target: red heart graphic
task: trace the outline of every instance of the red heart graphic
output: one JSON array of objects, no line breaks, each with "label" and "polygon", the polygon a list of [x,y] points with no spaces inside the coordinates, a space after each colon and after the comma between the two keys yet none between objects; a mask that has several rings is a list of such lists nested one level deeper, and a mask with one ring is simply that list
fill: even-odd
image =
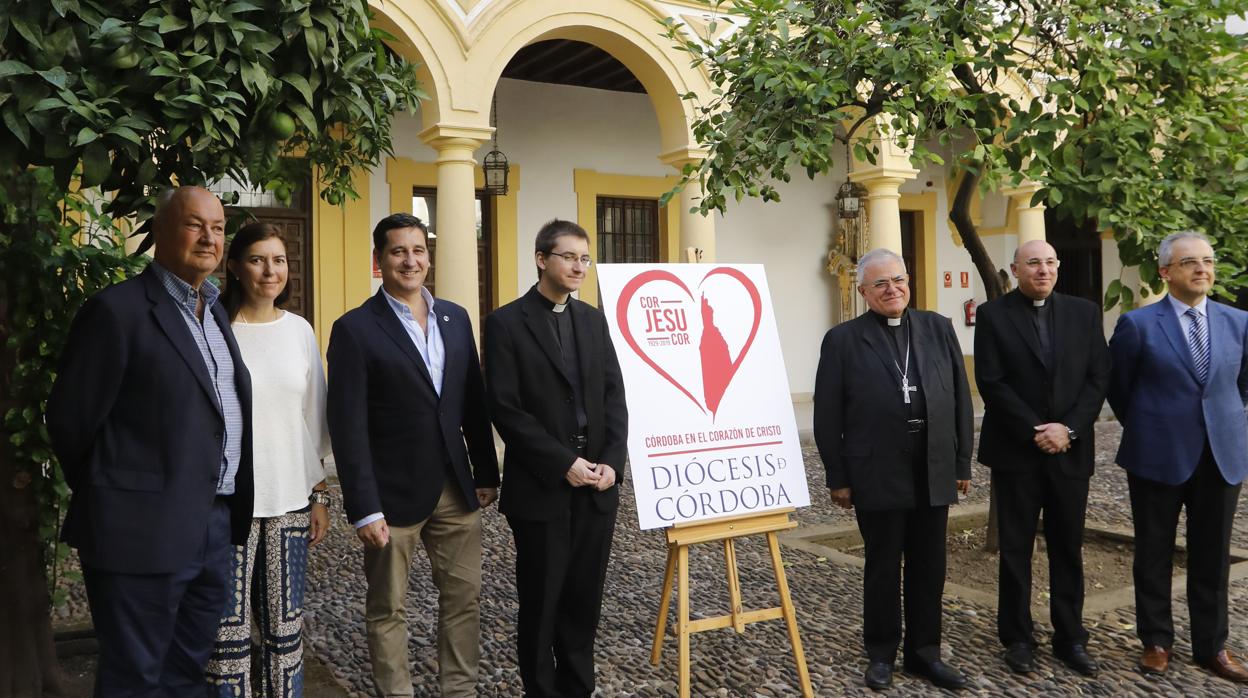
[{"label": "red heart graphic", "polygon": [[727,276],[739,282],[750,296],[753,314],[751,330],[736,359],[730,361],[726,343],[712,319],[713,313],[703,294],[701,301],[701,311],[703,319],[703,335],[699,343],[700,361],[702,369],[704,403],[698,400],[690,390],[676,379],[641,348],[632,334],[627,315],[630,301],[641,287],[653,281],[665,281],[675,284],[693,301],[693,295],[680,278],[665,270],[651,270],[634,276],[623,288],[617,302],[617,324],[627,344],[643,361],[687,397],[704,412],[709,410],[713,418],[727,388],[753,343],[761,320],[761,298],[753,282],[743,273],[731,267],[717,267],[706,274],[699,284],[699,289],[710,278],[717,275]]}]

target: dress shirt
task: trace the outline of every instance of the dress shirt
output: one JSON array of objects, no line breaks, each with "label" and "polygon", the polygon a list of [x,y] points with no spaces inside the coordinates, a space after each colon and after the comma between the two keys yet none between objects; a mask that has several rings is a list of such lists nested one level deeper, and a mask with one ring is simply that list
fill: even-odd
[{"label": "dress shirt", "polygon": [[421,286],[420,291],[426,305],[426,324],[423,330],[408,305],[396,299],[382,288],[383,295],[398,318],[419,352],[432,380],[435,390],[440,398],[445,364],[445,348],[435,313],[435,299],[426,287]]},{"label": "dress shirt", "polygon": [[[214,386],[216,400],[224,418],[223,450],[217,488],[217,495],[229,495],[235,492],[235,476],[239,467],[243,426],[243,416],[235,382],[235,367],[222,329],[215,320],[212,310],[221,293],[211,281],[205,280],[198,290],[154,261],[149,265],[178,308],[197,346]],[[197,304],[202,298],[204,322],[196,314]]]},{"label": "dress shirt", "polygon": [[1203,297],[1195,306],[1190,306],[1174,297],[1173,295],[1167,294],[1167,299],[1181,326],[1185,338],[1189,335],[1192,319],[1186,315],[1189,308],[1194,308],[1197,312],[1205,321],[1205,326],[1207,333],[1209,327],[1207,309],[1207,297]]}]

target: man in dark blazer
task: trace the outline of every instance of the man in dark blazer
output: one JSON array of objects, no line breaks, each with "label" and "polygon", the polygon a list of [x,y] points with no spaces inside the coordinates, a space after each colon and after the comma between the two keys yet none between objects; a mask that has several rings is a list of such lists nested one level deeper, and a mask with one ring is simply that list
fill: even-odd
[{"label": "man in dark blazer", "polygon": [[250,381],[215,286],[206,280],[221,260],[225,225],[224,208],[213,194],[199,187],[181,187],[162,196],[154,221],[155,259],[140,276],[112,286],[88,300],[74,320],[47,406],[46,419],[53,446],[73,495],[63,527],[63,539],[78,551],[100,651],[95,690],[97,696],[197,695],[203,693],[203,672],[214,642],[231,574],[232,546],[246,543],[252,511]]},{"label": "man in dark blazer", "polygon": [[603,313],[569,295],[580,287],[591,261],[586,232],[573,222],[552,219],[539,231],[534,248],[539,281],[527,294],[492,313],[486,321],[485,360],[492,416],[506,445],[501,507],[513,532],[517,553],[516,576],[519,601],[518,642],[519,667],[526,698],[586,698],[594,692],[594,644],[626,456],[627,412],[622,377]]},{"label": "man in dark blazer", "polygon": [[877,248],[862,256],[858,266],[858,289],[871,310],[830,330],[823,341],[814,394],[814,433],[833,501],[841,507],[854,508],[865,548],[863,635],[869,662],[863,681],[877,691],[892,685],[893,664],[903,635],[899,583],[903,554],[905,613],[904,668],[950,690],[965,687],[966,678],[941,660],[941,617],[946,555],[947,506],[969,491],[973,431],[972,410],[962,351],[950,321],[937,313],[907,309],[910,293],[904,262],[893,252]]},{"label": "man in dark blazer", "polygon": [[978,388],[985,404],[978,461],[991,468],[1000,541],[998,631],[1007,665],[1017,673],[1033,673],[1035,639],[1030,607],[1032,557],[1040,512],[1044,512],[1044,529],[1050,572],[1050,604],[1054,654],[1075,671],[1092,677],[1099,667],[1086,649],[1088,634],[1082,622],[1083,598],[1082,545],[1089,481],[1094,469],[1094,425],[1108,391],[1109,359],[1098,307],[1090,301],[1053,292],[1060,262],[1053,247],[1043,240],[1032,240],[1020,246],[1010,267],[1018,281],[1017,289],[979,308],[975,338],[975,369]]},{"label": "man in dark blazer", "polygon": [[1185,232],[1167,236],[1159,246],[1157,265],[1170,293],[1157,303],[1121,315],[1110,343],[1112,366],[1109,401],[1124,430],[1116,460],[1127,472],[1135,534],[1133,575],[1136,597],[1137,634],[1144,646],[1139,665],[1145,673],[1162,673],[1167,669],[1174,637],[1171,613],[1171,579],[1175,536],[1180,509],[1186,508],[1188,552],[1187,597],[1191,623],[1193,661],[1225,679],[1248,683],[1248,671],[1224,646],[1229,633],[1227,612],[1230,538],[1242,482],[1248,470],[1248,313],[1208,300],[1215,278],[1215,258],[1209,239],[1199,233]]},{"label": "man in dark blazer", "polygon": [[328,350],[327,418],[347,516],[364,545],[364,568],[368,584],[365,615],[374,682],[383,696],[412,696],[405,601],[412,558],[417,544],[423,542],[439,592],[438,658],[441,695],[448,698],[476,696],[479,658],[479,597],[482,561],[480,509],[496,499],[499,473],[473,328],[464,308],[433,296],[423,285],[430,266],[426,226],[417,217],[400,213],[383,218],[373,230],[374,252],[384,283],[376,295],[334,323]]}]

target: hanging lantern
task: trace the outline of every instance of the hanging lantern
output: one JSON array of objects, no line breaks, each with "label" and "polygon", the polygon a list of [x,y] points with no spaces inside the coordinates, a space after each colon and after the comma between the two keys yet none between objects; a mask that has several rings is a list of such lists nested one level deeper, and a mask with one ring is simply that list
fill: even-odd
[{"label": "hanging lantern", "polygon": [[486,155],[483,161],[482,168],[484,172],[485,189],[492,196],[505,196],[508,192],[508,182],[509,164],[505,155],[496,147]]},{"label": "hanging lantern", "polygon": [[843,219],[850,219],[857,218],[861,212],[862,199],[866,196],[865,188],[854,182],[848,180],[839,187],[836,197],[839,216]]},{"label": "hanging lantern", "polygon": [[508,182],[509,164],[506,156],[498,148],[497,111],[497,95],[495,94],[492,102],[491,115],[491,123],[494,127],[492,149],[484,158],[482,166],[484,176],[486,192],[492,196],[505,196],[508,192]]}]

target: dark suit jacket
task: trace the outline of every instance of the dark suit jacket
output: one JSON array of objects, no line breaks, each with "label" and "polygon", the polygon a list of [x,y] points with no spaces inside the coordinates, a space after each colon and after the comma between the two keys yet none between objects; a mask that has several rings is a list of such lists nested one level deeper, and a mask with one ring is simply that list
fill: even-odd
[{"label": "dark suit jacket", "polygon": [[[139,574],[169,573],[187,566],[201,550],[216,491],[223,451],[224,420],[206,364],[176,304],[151,269],[103,291],[86,302],[74,320],[47,406],[46,419],[53,446],[73,495],[63,527],[63,539],[78,551],[84,565],[106,571]],[[249,533],[253,499],[250,377],[240,355],[222,304],[217,302],[206,321],[217,321],[227,342],[235,368],[235,385],[243,414],[244,426],[235,494],[229,497],[234,544],[244,544]]]},{"label": "dark suit jacket", "polygon": [[[916,507],[906,408],[899,390],[900,379],[888,346],[890,340],[876,318],[870,312],[834,327],[825,335],[817,372],[814,399],[814,434],[826,472],[828,489],[851,488],[853,505],[864,510],[906,509]],[[970,479],[973,432],[973,414],[962,351],[949,319],[934,312],[907,310],[912,339],[911,358],[919,367],[927,410],[927,459],[930,506],[946,505],[957,502],[956,481]]]},{"label": "dark suit jacket", "polygon": [[437,298],[434,305],[446,357],[440,398],[418,350],[380,289],[377,294],[334,322],[327,354],[328,364],[327,419],[347,517],[352,522],[379,511],[391,526],[412,526],[430,517],[440,497],[448,467],[455,475],[470,511],[479,507],[474,489],[498,486],[499,472],[473,329],[465,309],[449,301]]},{"label": "dark suit jacket", "polygon": [[1198,467],[1206,438],[1225,481],[1233,485],[1243,481],[1248,471],[1248,313],[1213,301],[1207,303],[1209,341],[1211,356],[1208,378],[1203,384],[1199,381],[1182,326],[1167,297],[1156,303],[1121,315],[1109,344],[1113,363],[1108,401],[1124,428],[1116,462],[1132,474],[1174,486],[1187,481]]},{"label": "dark suit jacket", "polygon": [[[1000,471],[1058,467],[1067,478],[1090,478],[1094,468],[1094,424],[1104,402],[1109,380],[1109,357],[1097,305],[1085,299],[1054,293],[1048,299],[1053,352],[1047,363],[1041,357],[1031,301],[1017,290],[979,307],[975,337],[975,372],[979,391],[985,403],[977,461]],[[1034,425],[1057,421],[1075,430],[1077,437],[1067,452],[1049,456],[1034,445]]]},{"label": "dark suit jacket", "polygon": [[[485,362],[492,417],[506,445],[504,460],[505,483],[502,489],[500,508],[505,515],[524,520],[550,520],[567,511],[573,488],[563,478],[578,456],[569,440],[578,433],[571,383],[565,374],[557,339],[545,315],[550,312],[535,287],[524,296],[498,309],[487,318],[485,337]],[[627,410],[622,376],[603,313],[587,304],[572,298],[566,312],[571,312],[578,351],[587,422],[586,460],[611,465],[617,473],[617,484],[624,482],[627,447]],[[618,485],[602,492],[594,491],[592,496],[601,511],[610,511],[618,507]]]}]

